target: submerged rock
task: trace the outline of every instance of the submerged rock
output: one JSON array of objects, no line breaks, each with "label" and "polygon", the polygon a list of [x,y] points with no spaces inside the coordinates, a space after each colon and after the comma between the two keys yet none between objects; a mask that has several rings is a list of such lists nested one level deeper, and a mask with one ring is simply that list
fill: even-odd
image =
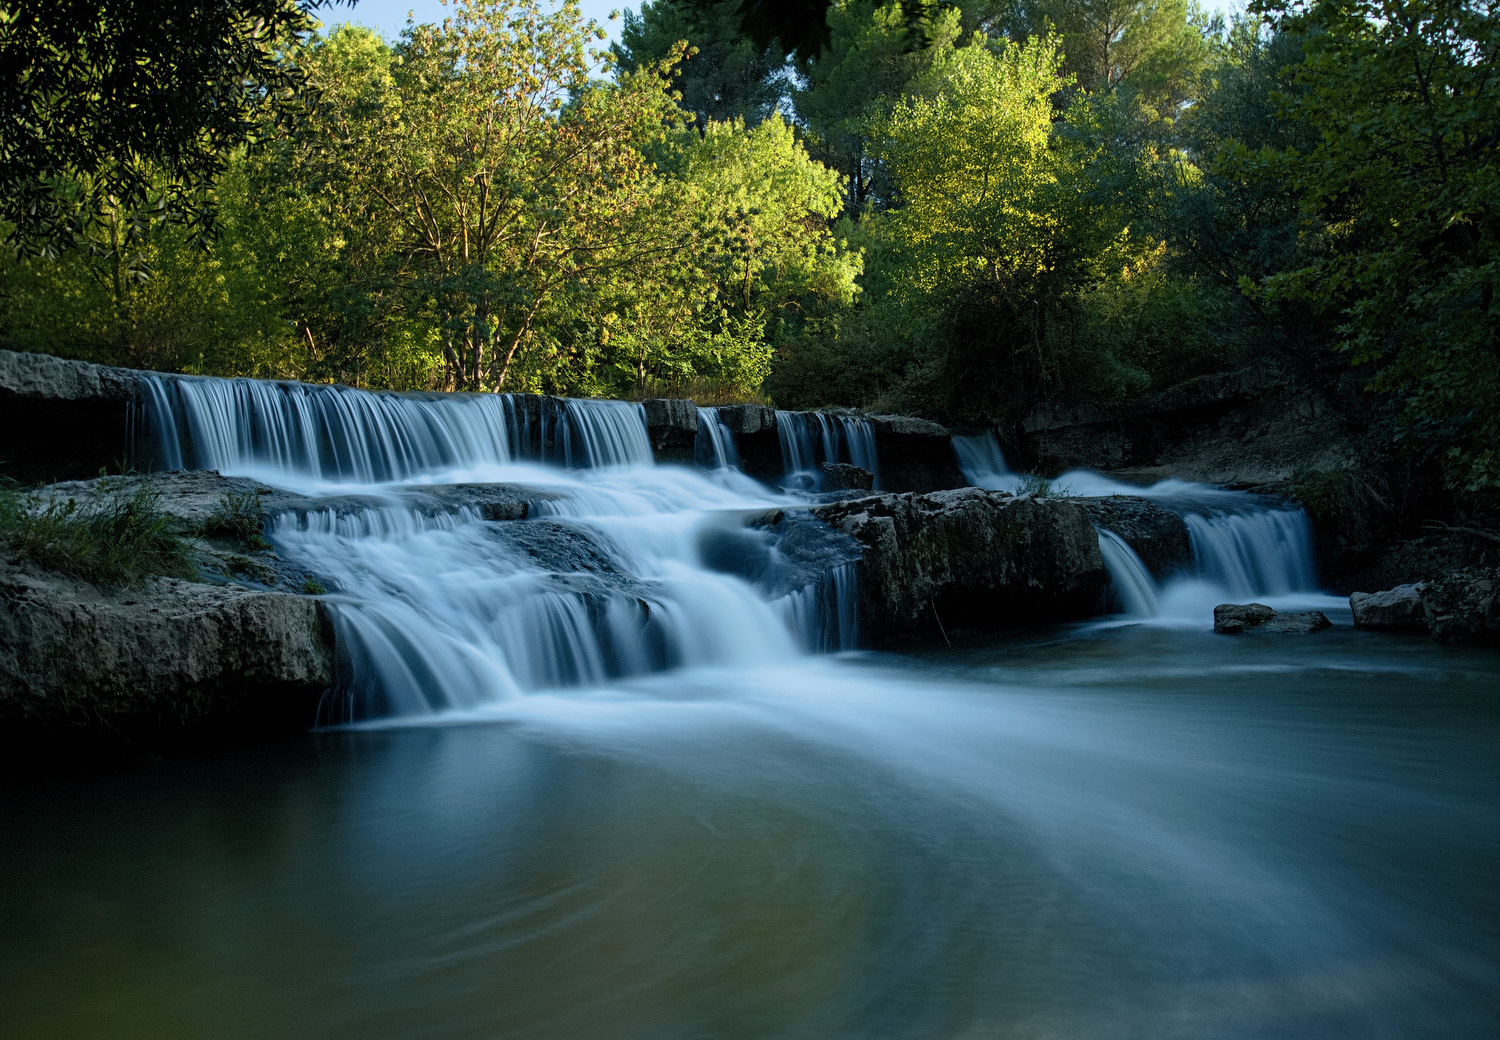
[{"label": "submerged rock", "polygon": [[320,601],[302,596],[154,577],[137,589],[104,591],[82,582],[0,563],[0,720],[57,729],[168,729],[233,715],[248,715],[285,729],[305,728],[314,717],[319,697],[334,679],[333,644]]},{"label": "submerged rock", "polygon": [[1426,631],[1428,626],[1423,600],[1424,583],[1403,584],[1389,590],[1372,593],[1353,592],[1349,599],[1354,625],[1359,628],[1394,631]]},{"label": "submerged rock", "polygon": [[1500,643],[1500,601],[1496,598],[1500,587],[1500,568],[1470,568],[1457,571],[1444,578],[1427,583],[1421,592],[1427,628],[1433,636],[1444,642],[1492,644]]},{"label": "submerged rock", "polygon": [[876,644],[919,633],[931,637],[960,626],[995,627],[1003,624],[1090,616],[1107,579],[1095,529],[1085,509],[1067,499],[1020,498],[972,487],[926,494],[890,494],[812,507],[811,514],[855,539],[863,551],[857,566],[860,625],[868,640]]},{"label": "submerged rock", "polygon": [[1318,611],[1300,612],[1278,612],[1264,604],[1253,603],[1249,604],[1222,604],[1214,608],[1214,632],[1222,634],[1239,634],[1249,630],[1286,634],[1309,634],[1331,627],[1331,623],[1325,615]]}]

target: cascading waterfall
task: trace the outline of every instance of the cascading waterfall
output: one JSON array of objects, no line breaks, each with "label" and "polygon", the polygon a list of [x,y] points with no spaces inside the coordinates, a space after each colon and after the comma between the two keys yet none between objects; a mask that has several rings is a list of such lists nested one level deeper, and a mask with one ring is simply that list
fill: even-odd
[{"label": "cascading waterfall", "polygon": [[805,413],[776,410],[777,428],[782,457],[784,478],[788,485],[816,488],[821,482],[812,435]]},{"label": "cascading waterfall", "polygon": [[839,421],[843,428],[844,440],[848,449],[848,461],[872,474],[874,490],[880,490],[882,486],[873,424],[869,420],[855,416],[838,416]]},{"label": "cascading waterfall", "polygon": [[994,430],[987,430],[981,435],[954,435],[951,441],[961,469],[965,476],[973,486],[990,490],[1012,491],[1018,480],[1009,470]]},{"label": "cascading waterfall", "polygon": [[706,469],[739,468],[739,460],[732,432],[719,420],[719,409],[715,407],[697,408],[698,420],[698,432],[695,447],[695,457]]},{"label": "cascading waterfall", "polygon": [[777,426],[786,485],[812,491],[823,485],[819,463],[848,462],[872,473],[875,489],[880,488],[880,474],[873,423],[862,417],[823,412],[809,413],[777,411]]},{"label": "cascading waterfall", "polygon": [[1316,589],[1316,570],[1311,527],[1306,515],[1301,509],[1269,508],[1253,511],[1208,513],[1186,512],[1182,515],[1189,531],[1196,571],[1202,578],[1226,590],[1232,597],[1279,595]]},{"label": "cascading waterfall", "polygon": [[383,484],[443,470],[503,465],[523,456],[558,461],[567,466],[638,465],[652,461],[640,404],[610,401],[522,398],[517,395],[425,395],[361,391],[343,387],[252,380],[154,376],[143,379],[138,419],[159,469],[202,468],[271,478],[289,476],[330,483]]},{"label": "cascading waterfall", "polygon": [[[311,508],[274,517],[266,533],[279,550],[315,571],[330,590],[326,600],[339,637],[342,678],[321,709],[325,724],[469,709],[539,691],[686,667],[742,667],[783,661],[802,652],[853,648],[857,636],[852,566],[800,578],[779,563],[772,535],[747,531],[745,518],[795,504],[737,472],[733,441],[711,408],[699,412],[716,475],[654,464],[640,404],[509,395],[438,395],[367,392],[343,387],[188,377],[146,378],[136,414],[154,459],[163,467],[194,466],[341,497],[339,508]],[[519,483],[538,490],[527,521],[488,522],[476,508],[445,505],[434,482]],[[752,539],[761,570],[747,574],[739,557],[713,558],[705,535],[717,532]],[[348,511],[349,491],[361,490],[359,509]]]},{"label": "cascading waterfall", "polygon": [[1099,548],[1111,580],[1112,599],[1116,600],[1121,612],[1131,617],[1147,618],[1156,616],[1159,610],[1156,582],[1136,552],[1117,533],[1105,528],[1098,528]]}]

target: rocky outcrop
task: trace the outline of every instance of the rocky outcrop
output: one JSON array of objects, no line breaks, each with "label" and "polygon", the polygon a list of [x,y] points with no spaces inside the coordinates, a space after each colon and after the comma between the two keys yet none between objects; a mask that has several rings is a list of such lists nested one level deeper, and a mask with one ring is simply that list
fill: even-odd
[{"label": "rocky outcrop", "polygon": [[874,414],[866,417],[873,427],[882,489],[892,492],[926,492],[967,487],[969,482],[963,474],[952,446],[949,431],[939,424],[908,416]]},{"label": "rocky outcrop", "polygon": [[776,429],[776,412],[772,409],[762,405],[741,405],[723,406],[718,409],[719,422],[734,435],[749,435],[768,431],[774,433]]},{"label": "rocky outcrop", "polygon": [[1424,582],[1397,586],[1392,589],[1369,594],[1356,592],[1350,595],[1349,601],[1355,627],[1375,630],[1398,631],[1426,631],[1428,626],[1422,595]]},{"label": "rocky outcrop", "polygon": [[850,490],[867,492],[873,489],[873,474],[868,470],[846,463],[823,463],[821,467],[822,475],[822,487],[824,491],[837,491]]},{"label": "rocky outcrop", "polygon": [[960,627],[993,627],[1014,623],[1091,615],[1108,578],[1089,513],[1071,500],[1015,497],[971,487],[925,494],[890,494],[812,507],[812,515],[852,537],[863,551],[857,566],[861,629],[875,646],[919,634],[933,638]]},{"label": "rocky outcrop", "polygon": [[1192,562],[1190,537],[1185,523],[1180,515],[1147,499],[1118,495],[1104,498],[1078,498],[1073,500],[1087,511],[1096,526],[1113,531],[1135,551],[1152,575],[1159,581],[1180,570],[1190,567]]},{"label": "rocky outcrop", "polygon": [[1500,645],[1500,568],[1467,568],[1426,584],[1422,591],[1423,606],[1428,629],[1434,637],[1444,642]]},{"label": "rocky outcrop", "polygon": [[171,730],[233,716],[288,730],[305,728],[314,717],[319,698],[334,678],[334,652],[322,605],[310,597],[158,578],[148,580],[142,588],[107,593],[88,584],[0,564],[0,721],[52,730]]},{"label": "rocky outcrop", "polygon": [[698,426],[697,407],[693,401],[684,399],[649,399],[642,402],[645,413],[648,436],[656,461],[692,464],[694,457]]},{"label": "rocky outcrop", "polygon": [[0,350],[0,475],[28,484],[96,476],[102,469],[117,468],[128,450],[130,411],[140,376],[134,371],[57,358],[48,355]]},{"label": "rocky outcrop", "polygon": [[1240,634],[1251,630],[1269,633],[1292,634],[1310,634],[1332,627],[1329,619],[1320,612],[1278,612],[1265,604],[1253,603],[1249,604],[1222,604],[1214,608],[1214,632],[1221,634]]}]

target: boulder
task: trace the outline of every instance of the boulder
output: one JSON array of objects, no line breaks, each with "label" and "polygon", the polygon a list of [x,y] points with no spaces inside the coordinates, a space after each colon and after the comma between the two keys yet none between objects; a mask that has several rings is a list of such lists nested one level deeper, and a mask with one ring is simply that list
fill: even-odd
[{"label": "boulder", "polygon": [[821,470],[823,475],[822,488],[826,491],[852,490],[869,492],[873,487],[874,476],[870,471],[847,463],[822,463]]},{"label": "boulder", "polygon": [[970,487],[927,494],[888,494],[812,507],[812,515],[852,537],[862,550],[857,567],[860,629],[875,646],[913,636],[937,638],[940,632],[963,626],[990,627],[1036,620],[1085,617],[1091,614],[1108,579],[1093,525],[1085,509],[1070,500],[1015,497]]},{"label": "boulder", "polygon": [[1190,567],[1192,562],[1191,544],[1187,526],[1180,515],[1145,498],[1118,495],[1102,498],[1074,498],[1089,514],[1097,526],[1111,530],[1122,539],[1135,551],[1152,575],[1159,581],[1180,570]]},{"label": "boulder", "polygon": [[1275,609],[1263,604],[1254,603],[1250,604],[1222,604],[1214,607],[1214,631],[1221,634],[1238,634],[1249,628],[1256,627],[1272,619],[1276,614]]},{"label": "boulder", "polygon": [[746,435],[776,430],[776,413],[772,408],[758,405],[746,404],[744,405],[721,406],[718,410],[719,422],[734,435]]},{"label": "boulder", "polygon": [[873,427],[882,488],[892,492],[926,492],[963,488],[968,485],[952,446],[949,431],[939,424],[915,417],[884,414],[867,415]]},{"label": "boulder", "polygon": [[140,373],[40,354],[0,350],[0,476],[30,484],[95,476],[103,469],[117,469],[130,452],[130,413]]},{"label": "boulder", "polygon": [[141,588],[111,592],[55,575],[0,563],[0,717],[14,736],[16,726],[66,732],[99,729],[160,732],[233,716],[251,719],[280,730],[306,729],[315,718],[318,700],[334,678],[333,642],[322,603],[310,597],[161,578],[148,579]]},{"label": "boulder", "polygon": [[645,412],[648,435],[656,462],[693,463],[698,426],[697,406],[693,401],[685,399],[648,399],[642,402]]},{"label": "boulder", "polygon": [[1349,598],[1354,624],[1357,628],[1393,631],[1426,631],[1427,621],[1422,595],[1424,583],[1402,584],[1389,590],[1372,593],[1354,592]]},{"label": "boulder", "polygon": [[1254,603],[1250,604],[1222,604],[1214,608],[1214,632],[1222,634],[1239,634],[1249,630],[1286,634],[1308,634],[1332,627],[1329,619],[1320,612],[1278,612],[1265,604]]},{"label": "boulder", "polygon": [[1487,644],[1500,644],[1500,601],[1496,600],[1500,587],[1500,568],[1469,568],[1454,572],[1443,578],[1427,583],[1421,592],[1427,628],[1435,638],[1445,642]]}]

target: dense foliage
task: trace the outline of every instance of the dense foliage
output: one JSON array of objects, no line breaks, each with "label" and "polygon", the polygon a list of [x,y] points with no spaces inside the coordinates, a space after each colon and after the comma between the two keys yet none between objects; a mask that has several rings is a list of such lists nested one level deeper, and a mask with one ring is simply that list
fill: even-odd
[{"label": "dense foliage", "polygon": [[[186,51],[156,77],[191,100],[200,63],[219,61],[227,108],[184,107],[159,126],[98,122],[67,151],[60,129],[87,90],[155,96],[119,72],[115,5],[75,45],[57,31],[3,87],[30,119],[4,142],[5,176],[32,194],[6,214],[15,247],[0,260],[0,343],[161,369],[343,381],[365,386],[698,397],[903,409],[954,422],[1016,424],[1040,410],[1113,407],[1252,360],[1283,361],[1334,386],[1355,385],[1393,450],[1440,462],[1457,488],[1500,484],[1500,362],[1496,302],[1497,16],[1487,0],[1269,0],[1228,26],[1187,0],[831,0],[826,6],[707,0],[644,0],[607,56],[572,0],[458,0],[442,24],[412,25],[394,42],[354,26],[319,35],[298,21],[312,4],[225,2],[212,47]],[[7,15],[5,54],[42,31]],[[181,214],[217,214],[209,237]]]}]

